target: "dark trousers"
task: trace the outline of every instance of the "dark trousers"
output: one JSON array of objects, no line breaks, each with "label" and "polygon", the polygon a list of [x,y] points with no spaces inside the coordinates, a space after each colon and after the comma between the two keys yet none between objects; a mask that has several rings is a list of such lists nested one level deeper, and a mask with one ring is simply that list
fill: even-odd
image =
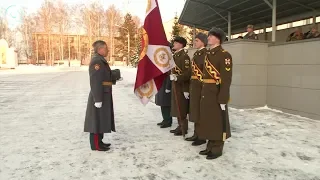
[{"label": "dark trousers", "polygon": [[161,106],[161,110],[163,119],[166,123],[172,124],[171,108],[170,106],[169,106]]},{"label": "dark trousers", "polygon": [[98,134],[90,133],[90,137],[89,135],[90,141],[90,145],[92,150],[99,150],[100,148],[101,143],[102,145],[102,141],[104,134],[102,133],[103,134]]},{"label": "dark trousers", "polygon": [[211,151],[214,154],[222,154],[223,149],[224,145],[224,141],[218,140],[220,141],[217,141],[209,140],[207,144],[207,150]]}]

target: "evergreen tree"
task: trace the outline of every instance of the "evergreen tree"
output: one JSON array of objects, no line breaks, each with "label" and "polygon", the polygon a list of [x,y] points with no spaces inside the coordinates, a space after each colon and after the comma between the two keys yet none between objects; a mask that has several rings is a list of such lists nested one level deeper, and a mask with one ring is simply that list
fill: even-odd
[{"label": "evergreen tree", "polygon": [[130,60],[130,64],[134,67],[136,67],[137,66],[140,59],[140,55],[142,48],[142,42],[141,44],[142,38],[142,32],[141,30],[143,29],[139,28],[138,30],[138,34],[137,34],[138,36],[135,43],[136,44],[135,48],[135,52],[133,56],[132,56]]},{"label": "evergreen tree", "polygon": [[[115,47],[118,51],[118,53],[122,55],[121,59],[122,58],[126,57],[127,61],[126,64],[129,65],[129,62],[131,58],[131,56],[133,56],[135,52],[135,37],[137,32],[137,28],[135,22],[134,22],[130,13],[129,13],[124,16],[124,22],[119,28],[119,37],[114,38],[116,39],[121,43]],[[129,31],[130,45],[130,49],[129,60],[128,57],[128,32]]]}]

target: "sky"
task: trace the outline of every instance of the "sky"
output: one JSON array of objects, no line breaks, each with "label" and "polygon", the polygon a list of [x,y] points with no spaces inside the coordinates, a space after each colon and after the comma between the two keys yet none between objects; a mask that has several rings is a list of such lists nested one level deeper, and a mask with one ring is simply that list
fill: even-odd
[{"label": "sky", "polygon": [[[18,14],[20,8],[25,7],[28,9],[28,12],[35,12],[41,5],[44,0],[0,0],[0,8],[3,12],[7,12],[6,16],[8,19],[10,25],[14,25],[18,23],[19,19],[19,12]],[[124,13],[129,12],[133,15],[139,16],[142,21],[144,19],[146,6],[147,4],[147,0],[99,0],[103,5],[105,9],[109,6],[113,4],[120,9]],[[174,18],[176,12],[179,16],[184,6],[185,0],[158,0],[160,10],[163,22],[169,21]],[[69,4],[73,4],[94,1],[92,0],[62,0]]]}]

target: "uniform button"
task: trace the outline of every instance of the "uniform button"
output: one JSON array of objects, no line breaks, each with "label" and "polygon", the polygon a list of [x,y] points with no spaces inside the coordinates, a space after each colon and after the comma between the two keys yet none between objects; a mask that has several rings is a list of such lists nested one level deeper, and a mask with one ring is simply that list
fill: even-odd
[{"label": "uniform button", "polygon": [[204,96],[201,97],[204,98]]}]

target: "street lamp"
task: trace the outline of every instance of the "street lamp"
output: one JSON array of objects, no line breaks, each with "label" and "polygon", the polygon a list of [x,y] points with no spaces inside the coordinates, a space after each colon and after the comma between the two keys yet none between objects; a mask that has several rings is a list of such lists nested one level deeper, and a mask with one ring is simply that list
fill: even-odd
[{"label": "street lamp", "polygon": [[128,43],[128,54],[126,63],[128,67],[130,55],[130,36],[129,29],[118,25],[115,25],[115,26],[126,30],[128,34],[128,41],[127,39]]}]

